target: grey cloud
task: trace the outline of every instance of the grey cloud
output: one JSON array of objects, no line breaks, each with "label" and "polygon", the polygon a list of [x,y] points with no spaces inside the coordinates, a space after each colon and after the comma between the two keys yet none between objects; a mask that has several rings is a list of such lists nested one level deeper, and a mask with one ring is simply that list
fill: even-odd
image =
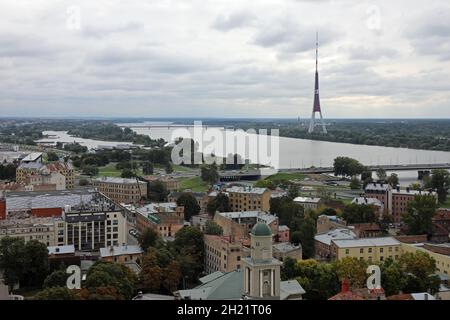
[{"label": "grey cloud", "polygon": [[86,37],[91,37],[99,39],[113,34],[121,33],[125,33],[138,31],[143,29],[144,25],[142,23],[134,22],[129,22],[124,24],[108,25],[103,25],[102,23],[94,24],[90,24],[82,27],[82,34]]},{"label": "grey cloud", "polygon": [[254,15],[247,12],[240,12],[234,13],[226,16],[224,15],[219,15],[215,20],[212,26],[215,29],[222,31],[227,31],[249,25],[256,21],[256,17]]}]

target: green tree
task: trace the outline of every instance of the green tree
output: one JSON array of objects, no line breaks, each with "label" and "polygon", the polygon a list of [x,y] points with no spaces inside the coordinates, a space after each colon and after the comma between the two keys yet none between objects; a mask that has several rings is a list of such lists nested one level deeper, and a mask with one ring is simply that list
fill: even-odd
[{"label": "green tree", "polygon": [[394,188],[396,188],[399,184],[399,179],[397,174],[396,173],[392,173],[388,178],[387,181],[390,186]]},{"label": "green tree", "polygon": [[338,276],[340,281],[341,281],[345,278],[349,280],[351,286],[356,288],[360,288],[364,286],[366,281],[367,276],[366,272],[368,265],[365,260],[360,260],[356,258],[352,257],[346,257],[341,259],[336,262],[336,272]]},{"label": "green tree", "polygon": [[131,178],[135,177],[135,174],[132,169],[126,168],[125,167],[122,171],[121,176],[123,178]]},{"label": "green tree", "polygon": [[316,233],[316,222],[313,218],[307,217],[306,217],[303,221],[300,226],[299,232],[300,242],[302,246],[302,251],[303,257],[308,258],[313,258],[314,256],[314,237]]},{"label": "green tree", "polygon": [[218,173],[216,164],[215,163],[210,165],[205,165],[201,167],[201,179],[206,182],[210,184],[212,184],[216,183],[219,179],[220,178],[219,173]]},{"label": "green tree", "polygon": [[430,183],[432,188],[437,190],[438,198],[439,202],[441,203],[445,203],[447,199],[448,193],[450,186],[450,174],[448,170],[440,169],[434,169],[433,171],[432,169],[432,174]]},{"label": "green tree", "polygon": [[26,268],[23,277],[23,284],[32,287],[41,287],[45,279],[48,274],[49,270],[48,250],[46,245],[36,240],[29,240],[25,245],[25,255],[26,259],[25,266]]},{"label": "green tree", "polygon": [[193,283],[196,281],[203,270],[204,252],[204,246],[203,233],[196,228],[187,226],[181,229],[175,234],[175,239],[173,243],[181,268],[183,276],[187,277],[188,281]]},{"label": "green tree", "polygon": [[439,278],[435,275],[436,269],[436,261],[426,253],[419,251],[413,253],[405,253],[401,255],[398,261],[406,276],[407,285],[401,290],[408,293],[421,292],[425,292],[429,290],[436,292],[439,288],[440,282]]},{"label": "green tree", "polygon": [[167,197],[169,193],[164,185],[161,181],[150,181],[148,184],[147,193],[147,197],[149,201],[158,202],[162,202],[167,200]]},{"label": "green tree", "polygon": [[212,235],[219,235],[219,236],[223,235],[223,228],[215,222],[211,220],[208,220],[205,225],[205,234]]},{"label": "green tree", "polygon": [[141,266],[142,268],[140,275],[142,287],[151,292],[158,293],[160,289],[162,282],[163,275],[163,271],[158,264],[158,262],[155,248],[149,248],[143,258]]},{"label": "green tree", "polygon": [[155,246],[156,242],[160,237],[157,231],[156,231],[152,228],[146,228],[140,235],[138,239],[139,244],[142,250],[145,252],[151,247]]},{"label": "green tree", "polygon": [[143,174],[148,175],[152,175],[154,172],[154,167],[153,163],[147,161],[147,162],[144,163],[142,167],[143,173]]},{"label": "green tree", "polygon": [[433,196],[429,195],[419,195],[415,196],[414,200],[408,203],[407,212],[403,216],[403,221],[407,227],[407,233],[412,235],[423,234],[431,234],[433,225],[432,220],[437,208],[436,200]]},{"label": "green tree", "polygon": [[22,280],[27,266],[26,267],[27,260],[25,248],[25,243],[23,238],[4,237],[5,238],[0,239],[0,270],[2,270],[4,279],[6,284],[12,287],[17,284]]},{"label": "green tree", "polygon": [[404,271],[399,263],[395,261],[391,258],[387,258],[380,266],[381,272],[381,283],[384,290],[385,290],[386,296],[394,295],[399,294],[400,291],[403,291],[407,284],[407,279]]},{"label": "green tree", "polygon": [[54,152],[48,152],[47,155],[47,160],[50,162],[58,161],[59,159],[58,155]]},{"label": "green tree", "polygon": [[355,204],[349,204],[345,206],[340,216],[349,224],[360,223],[371,223],[376,222],[377,218],[375,214],[375,209],[372,205],[359,204],[353,203]]},{"label": "green tree", "polygon": [[190,219],[193,215],[197,215],[200,211],[201,209],[195,197],[192,193],[185,192],[181,194],[177,200],[177,205],[179,206],[183,206],[184,208],[184,217],[186,221],[189,221]]},{"label": "green tree", "polygon": [[172,260],[164,270],[163,275],[163,286],[168,292],[172,293],[177,290],[177,289],[182,278],[182,274],[181,267],[180,263],[178,261],[174,260],[173,262]]},{"label": "green tree", "polygon": [[43,285],[44,288],[58,287],[62,287],[66,286],[67,279],[69,275],[70,274],[67,274],[65,270],[56,270],[53,272],[45,278]]},{"label": "green tree", "polygon": [[71,290],[66,287],[50,287],[38,292],[33,298],[33,300],[78,300],[76,294]]},{"label": "green tree", "polygon": [[98,173],[98,167],[94,165],[83,165],[82,168],[82,174],[85,175],[92,176],[96,176]]},{"label": "green tree", "polygon": [[350,183],[350,187],[352,190],[356,190],[361,189],[361,181],[355,176],[353,177],[352,178]]},{"label": "green tree", "polygon": [[207,210],[210,215],[214,215],[216,211],[221,212],[230,212],[231,208],[229,202],[229,198],[225,193],[219,192],[216,197],[212,199],[208,202],[207,209]]},{"label": "green tree", "polygon": [[84,286],[91,291],[97,288],[110,286],[116,289],[119,294],[125,299],[131,299],[134,291],[134,287],[136,280],[135,276],[127,266],[111,262],[102,261],[98,261],[90,269],[89,268]]},{"label": "green tree", "polygon": [[384,168],[379,168],[378,170],[377,168],[376,174],[378,178],[378,180],[382,180],[382,181],[386,180],[387,176],[386,171]]},{"label": "green tree", "polygon": [[168,162],[165,167],[165,171],[167,174],[171,174],[173,172],[173,168],[171,163],[169,162]]},{"label": "green tree", "polygon": [[337,215],[337,211],[334,208],[328,207],[324,208],[319,214],[320,215],[335,216]]},{"label": "green tree", "polygon": [[367,171],[367,169],[358,161],[354,159],[347,157],[338,157],[336,158],[335,158],[333,166],[335,175],[339,176],[350,177],[362,174],[362,172]]},{"label": "green tree", "polygon": [[86,186],[90,184],[88,180],[83,178],[79,180],[79,185],[82,186]]}]

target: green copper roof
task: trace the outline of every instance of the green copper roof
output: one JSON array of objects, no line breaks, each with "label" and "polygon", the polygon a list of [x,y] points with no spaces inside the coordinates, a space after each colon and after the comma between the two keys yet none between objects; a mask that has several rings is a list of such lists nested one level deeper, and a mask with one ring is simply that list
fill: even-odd
[{"label": "green copper roof", "polygon": [[264,223],[258,223],[252,228],[251,233],[252,235],[259,236],[271,236],[272,234],[272,232],[268,225]]}]

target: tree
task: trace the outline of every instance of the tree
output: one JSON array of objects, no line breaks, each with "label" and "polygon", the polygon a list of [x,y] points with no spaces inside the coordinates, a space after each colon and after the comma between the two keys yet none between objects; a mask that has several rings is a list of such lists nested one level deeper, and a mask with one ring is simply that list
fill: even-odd
[{"label": "tree", "polygon": [[201,179],[206,182],[210,184],[212,184],[216,183],[219,179],[220,178],[219,173],[218,173],[216,164],[215,163],[210,165],[205,165],[201,167]]},{"label": "tree", "polygon": [[376,174],[378,178],[378,180],[382,180],[382,181],[386,180],[387,176],[386,171],[384,168],[379,168],[378,170],[377,168]]},{"label": "tree", "polygon": [[205,234],[212,235],[219,235],[219,236],[223,235],[223,228],[215,222],[211,220],[208,220],[205,225]]},{"label": "tree", "polygon": [[46,245],[36,240],[29,240],[25,245],[25,250],[24,250],[26,259],[25,266],[26,268],[23,275],[23,284],[27,286],[34,287],[41,287],[49,271],[48,250]]},{"label": "tree", "polygon": [[300,242],[302,246],[302,251],[303,257],[308,258],[313,258],[314,256],[314,237],[316,233],[316,221],[312,218],[308,217],[303,220],[303,221],[300,226],[299,232]]},{"label": "tree", "polygon": [[144,163],[142,167],[143,168],[142,171],[143,169],[143,174],[148,175],[152,175],[154,172],[154,167],[153,163],[147,161],[147,162]]},{"label": "tree", "polygon": [[288,189],[288,196],[289,198],[294,199],[299,196],[299,187],[297,185],[291,184]]},{"label": "tree", "polygon": [[295,245],[299,245],[301,242],[301,235],[300,231],[295,231],[291,233],[291,242]]},{"label": "tree", "polygon": [[403,270],[405,275],[407,275],[406,280],[406,286],[401,290],[408,293],[421,292],[425,292],[429,290],[435,292],[439,289],[440,281],[437,275],[435,275],[436,269],[436,261],[426,253],[419,251],[413,253],[408,252],[400,256],[398,263]]},{"label": "tree", "polygon": [[89,269],[87,275],[85,283],[85,287],[92,292],[97,288],[102,287],[108,287],[110,286],[116,289],[118,294],[125,299],[131,299],[134,291],[134,287],[136,280],[135,276],[127,266],[111,262],[103,261],[98,261]]},{"label": "tree", "polygon": [[340,216],[349,224],[360,223],[371,223],[376,222],[376,218],[375,209],[372,205],[359,204],[353,203],[355,204],[350,204],[345,206]]},{"label": "tree", "polygon": [[291,257],[288,256],[284,259],[283,264],[281,270],[281,278],[284,282],[285,281],[293,279],[297,276],[296,272],[297,272],[296,268],[297,262],[297,260]]},{"label": "tree", "polygon": [[138,241],[141,248],[146,253],[149,248],[154,246],[159,238],[159,233],[152,228],[148,228],[144,230],[144,231],[139,237]]},{"label": "tree", "polygon": [[167,197],[169,193],[164,185],[161,181],[150,181],[148,184],[147,193],[147,197],[149,201],[157,202],[161,202],[166,201]]},{"label": "tree", "polygon": [[165,289],[171,293],[177,290],[179,284],[182,278],[181,266],[179,262],[175,260],[170,262],[168,266],[164,269],[163,278],[163,285]]},{"label": "tree", "polygon": [[385,291],[386,295],[387,296],[399,294],[400,291],[403,291],[406,286],[407,282],[406,275],[405,277],[404,271],[399,263],[395,261],[391,258],[387,258],[380,266],[381,272],[381,282],[382,286]]},{"label": "tree", "polygon": [[231,208],[229,202],[229,198],[225,193],[219,192],[216,197],[212,199],[208,202],[207,209],[207,210],[210,215],[214,215],[216,211],[221,212],[230,212]]},{"label": "tree", "polygon": [[131,178],[135,177],[135,173],[131,170],[133,169],[126,168],[122,170],[121,177],[124,178]]},{"label": "tree", "polygon": [[89,181],[86,179],[83,178],[79,180],[79,185],[81,186],[85,186],[89,185]]},{"label": "tree", "polygon": [[82,174],[85,175],[92,176],[96,176],[98,173],[98,167],[94,165],[83,165],[82,168]]},{"label": "tree", "polygon": [[320,215],[335,216],[337,215],[337,211],[334,208],[328,207],[324,208],[319,214]]},{"label": "tree", "polygon": [[50,162],[58,161],[59,159],[58,155],[54,152],[48,152],[47,155],[47,160]]},{"label": "tree", "polygon": [[368,265],[365,260],[360,260],[356,258],[352,257],[346,257],[341,259],[336,262],[336,272],[341,282],[344,279],[348,279],[352,287],[359,288],[363,287],[365,284],[367,276],[366,272]]},{"label": "tree", "polygon": [[339,176],[350,177],[362,174],[362,172],[367,171],[367,169],[358,161],[354,159],[347,157],[338,157],[334,159],[334,166],[333,164],[335,176]]},{"label": "tree", "polygon": [[397,174],[396,173],[392,173],[388,178],[387,181],[390,186],[394,188],[396,188],[399,184],[399,179]]},{"label": "tree", "polygon": [[411,183],[409,186],[410,189],[413,190],[417,190],[417,191],[422,189],[421,184],[419,183]]},{"label": "tree", "polygon": [[203,270],[203,263],[204,259],[203,255],[204,251],[204,246],[203,233],[199,230],[193,227],[188,226],[181,229],[175,234],[175,239],[173,242],[173,246],[176,252],[181,268],[183,276],[186,276],[191,282],[195,282],[200,274]]},{"label": "tree", "polygon": [[26,268],[27,258],[25,254],[25,244],[23,238],[3,237],[5,238],[0,239],[0,270],[2,270],[4,279],[6,284],[12,287],[20,282],[23,278]]},{"label": "tree", "polygon": [[44,288],[61,287],[67,286],[66,285],[67,279],[69,275],[70,274],[67,274],[65,270],[56,270],[53,272],[45,278],[43,285]]},{"label": "tree", "polygon": [[448,193],[450,186],[450,174],[448,170],[440,169],[434,169],[433,171],[432,169],[432,174],[430,183],[432,188],[437,190],[438,198],[439,202],[441,203],[445,203],[447,199]]},{"label": "tree", "polygon": [[331,200],[332,198],[332,192],[328,189],[324,187],[318,187],[317,190],[317,196],[322,199],[322,200],[326,202]]},{"label": "tree", "polygon": [[66,287],[50,287],[38,292],[33,298],[35,300],[77,300],[77,297],[74,291],[71,290]]},{"label": "tree", "polygon": [[350,184],[350,188],[353,190],[357,190],[361,188],[361,183],[359,179],[355,176],[353,177],[352,178]]},{"label": "tree", "polygon": [[167,174],[171,174],[173,172],[173,168],[170,162],[168,162],[165,167],[165,171]]},{"label": "tree", "polygon": [[177,205],[179,206],[183,206],[184,208],[184,219],[187,221],[191,220],[190,219],[193,215],[197,215],[200,211],[201,209],[195,197],[192,193],[185,192],[181,194],[177,200]]},{"label": "tree", "polygon": [[141,266],[142,268],[140,275],[141,283],[144,288],[149,291],[155,293],[159,292],[161,285],[163,274],[162,270],[158,264],[156,253],[156,248],[149,248],[143,258]]},{"label": "tree", "polygon": [[414,200],[408,203],[407,212],[403,216],[403,221],[407,227],[407,233],[412,235],[425,234],[431,234],[433,225],[432,220],[437,208],[436,199],[431,195],[419,195],[415,196]]}]

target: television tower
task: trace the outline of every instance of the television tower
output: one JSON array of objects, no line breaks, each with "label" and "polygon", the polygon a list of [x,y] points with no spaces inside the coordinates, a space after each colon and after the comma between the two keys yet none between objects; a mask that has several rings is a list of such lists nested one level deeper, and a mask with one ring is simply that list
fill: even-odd
[{"label": "television tower", "polygon": [[323,134],[327,134],[326,126],[325,125],[322,114],[320,105],[319,90],[319,85],[318,64],[318,33],[316,33],[316,63],[315,82],[315,86],[314,101],[312,114],[309,127],[308,133],[313,133],[315,128],[315,123],[316,121],[315,116],[317,112],[320,114],[320,120],[323,130]]}]

